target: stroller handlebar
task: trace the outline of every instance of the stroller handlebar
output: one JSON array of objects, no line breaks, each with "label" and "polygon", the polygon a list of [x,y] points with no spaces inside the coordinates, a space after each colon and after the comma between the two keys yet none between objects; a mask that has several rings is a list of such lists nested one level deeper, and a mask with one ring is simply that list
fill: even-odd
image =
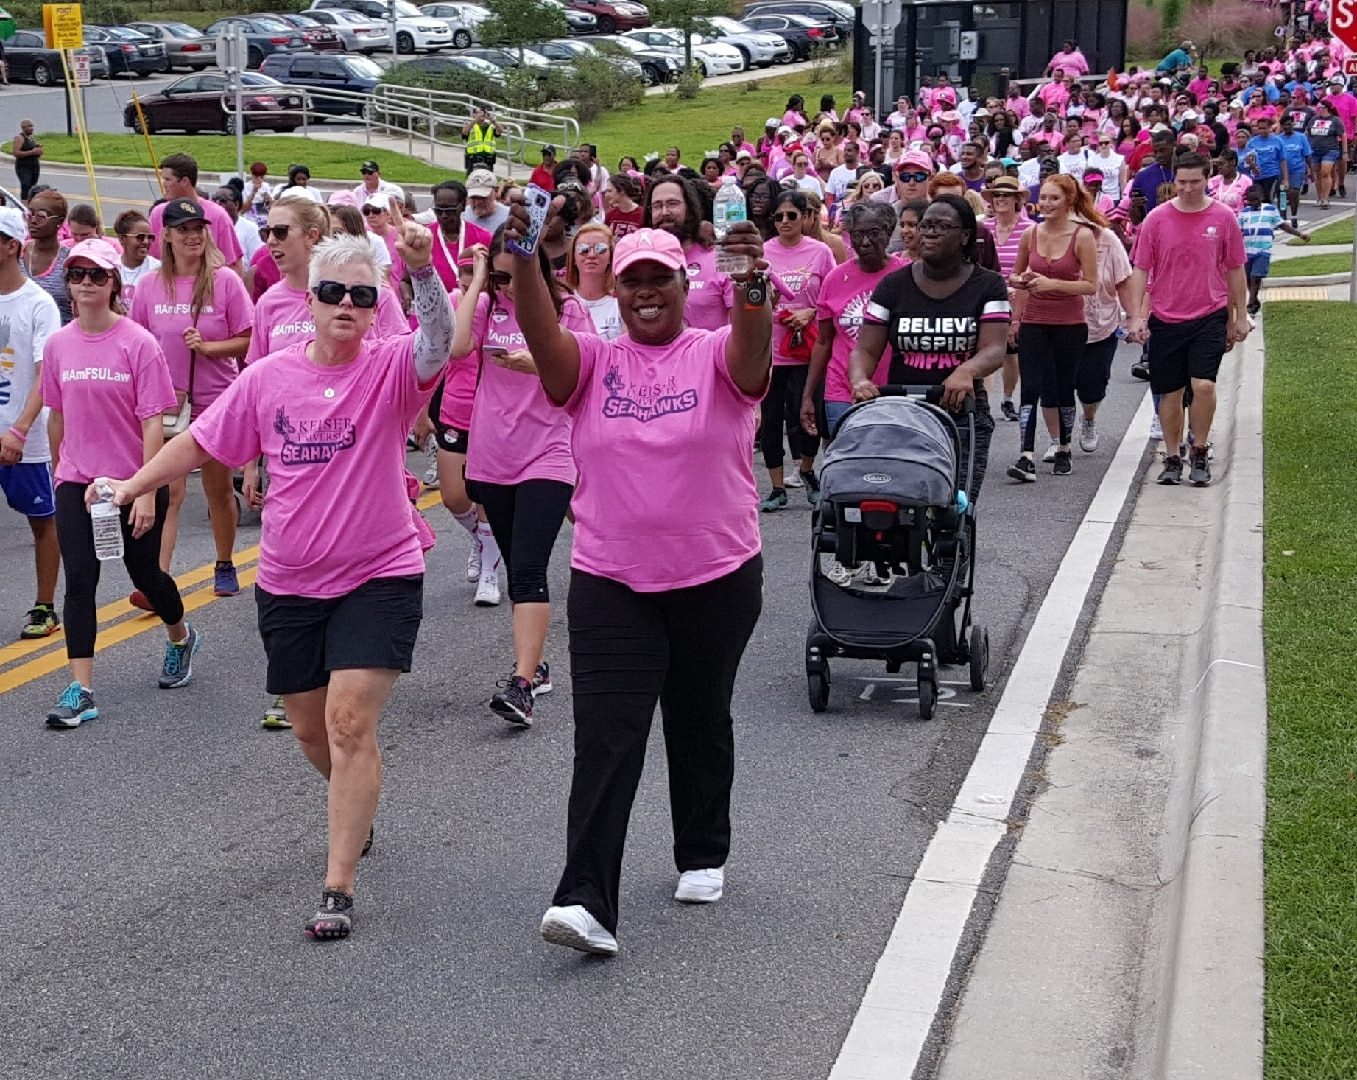
[{"label": "stroller handlebar", "polygon": [[[943,387],[939,384],[887,384],[879,387],[880,397],[922,397],[928,404],[941,405]],[[961,412],[963,416],[973,414],[975,409],[975,398],[969,395],[965,400]]]}]

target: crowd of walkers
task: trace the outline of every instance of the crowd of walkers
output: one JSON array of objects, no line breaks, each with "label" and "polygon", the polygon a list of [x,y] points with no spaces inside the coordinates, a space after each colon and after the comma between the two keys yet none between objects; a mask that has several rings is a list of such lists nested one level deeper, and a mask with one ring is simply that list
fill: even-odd
[{"label": "crowd of walkers", "polygon": [[[264,727],[289,730],[328,786],[329,852],[319,909],[305,924],[313,939],[345,938],[352,929],[357,862],[370,846],[382,774],[376,724],[397,677],[412,667],[432,531],[414,504],[422,482],[407,470],[407,450],[428,447],[427,482],[466,537],[468,602],[499,606],[502,568],[512,612],[513,664],[488,707],[524,729],[553,682],[545,651],[552,606],[548,567],[566,518],[572,521],[568,623],[576,743],[564,871],[540,931],[548,942],[614,954],[622,850],[655,705],[660,706],[670,773],[678,901],[710,904],[724,893],[733,771],[732,688],[762,604],[759,514],[782,511],[793,488],[817,505],[816,455],[849,408],[889,383],[940,385],[945,407],[975,406],[974,504],[998,433],[990,401],[1015,433],[1002,452],[1014,484],[1036,481],[1039,450],[1056,478],[1099,449],[1097,421],[1119,339],[1142,343],[1165,449],[1159,483],[1209,484],[1214,382],[1224,354],[1247,336],[1276,230],[1295,231],[1298,202],[1312,186],[1321,205],[1343,187],[1357,107],[1326,45],[1306,37],[1213,75],[1185,43],[1154,71],[1091,79],[1075,42],[1067,43],[1038,87],[986,99],[938,75],[879,119],[859,92],[841,115],[831,97],[812,112],[799,95],[750,142],[742,128],[690,169],[679,147],[608,170],[588,145],[559,160],[550,146],[532,180],[553,196],[536,253],[518,253],[531,222],[521,189],[483,169],[434,185],[426,211],[367,160],[355,188],[322,195],[299,164],[276,186],[260,164],[246,181],[205,192],[191,156],[162,161],[164,200],[118,216],[109,239],[96,213],[38,184],[23,211],[0,210],[0,482],[35,537],[36,599],[21,636],[40,639],[64,624],[71,679],[45,723],[71,729],[97,717],[94,671],[100,565],[89,508],[108,499],[119,509],[132,604],[154,613],[166,629],[160,688],[188,687],[201,643],[174,579],[173,560],[188,476],[197,471],[212,521],[215,593],[234,595],[237,499],[263,513],[255,597],[266,662]],[[733,176],[749,216],[716,240],[712,198]],[[362,518],[337,518],[332,507],[362,491]]]}]

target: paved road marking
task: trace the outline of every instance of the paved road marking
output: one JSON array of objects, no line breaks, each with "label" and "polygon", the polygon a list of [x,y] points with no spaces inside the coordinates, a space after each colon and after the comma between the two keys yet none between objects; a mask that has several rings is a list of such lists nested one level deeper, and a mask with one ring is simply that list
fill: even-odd
[{"label": "paved road marking", "polygon": [[1007,831],[1010,813],[1073,633],[1095,575],[1146,448],[1145,435],[1152,406],[1146,393],[1040,607],[974,760],[946,820],[935,830],[830,1076],[830,1080],[903,1080],[913,1075],[946,988],[955,955],[990,858]]},{"label": "paved road marking", "polygon": [[[1327,299],[1328,291],[1327,287],[1319,286],[1296,286],[1294,287],[1278,287],[1265,290],[1261,293],[1263,302],[1286,301],[1321,301]],[[1283,262],[1278,266],[1284,266]]]}]

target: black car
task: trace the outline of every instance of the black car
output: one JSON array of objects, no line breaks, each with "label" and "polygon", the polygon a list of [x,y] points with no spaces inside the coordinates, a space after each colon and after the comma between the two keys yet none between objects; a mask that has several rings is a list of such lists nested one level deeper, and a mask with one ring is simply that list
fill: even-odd
[{"label": "black car", "polygon": [[[46,48],[44,33],[38,30],[17,30],[12,38],[3,45],[10,80],[31,81],[40,86],[50,86],[64,81],[64,71],[60,51]],[[87,46],[75,51],[91,57],[91,77],[106,78],[109,74],[107,59],[103,49],[97,46]]]},{"label": "black car", "polygon": [[85,44],[100,46],[105,54],[111,76],[123,73],[134,74],[142,78],[170,70],[168,56],[164,45],[143,34],[125,27],[91,25],[87,23],[84,27]]},{"label": "black car", "polygon": [[837,32],[833,26],[823,24],[808,16],[786,13],[765,13],[746,15],[742,21],[752,29],[778,35],[786,41],[791,51],[790,62],[809,59],[813,51],[838,47],[839,40]]},{"label": "black car", "polygon": [[[311,89],[311,107],[314,112],[330,115],[363,115],[366,102],[347,94],[368,94],[381,81],[382,69],[369,58],[349,55],[324,55],[308,52],[291,54],[278,54],[266,58],[260,72],[290,86]],[[342,94],[326,95],[327,90],[342,91]]]},{"label": "black car", "polygon": [[273,15],[253,15],[249,16],[232,16],[220,19],[203,30],[208,37],[215,38],[225,33],[229,25],[242,25],[247,44],[247,68],[258,69],[266,57],[276,53],[299,52],[307,47],[302,31],[289,25]]}]

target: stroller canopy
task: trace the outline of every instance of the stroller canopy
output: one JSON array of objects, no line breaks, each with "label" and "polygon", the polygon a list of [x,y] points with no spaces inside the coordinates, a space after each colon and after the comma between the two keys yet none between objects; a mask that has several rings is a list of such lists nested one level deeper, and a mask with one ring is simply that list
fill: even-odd
[{"label": "stroller canopy", "polygon": [[879,397],[857,406],[845,415],[824,455],[820,480],[822,499],[846,501],[877,497],[906,505],[950,506],[955,499],[958,466],[955,436],[949,420],[924,402],[904,397]]}]

